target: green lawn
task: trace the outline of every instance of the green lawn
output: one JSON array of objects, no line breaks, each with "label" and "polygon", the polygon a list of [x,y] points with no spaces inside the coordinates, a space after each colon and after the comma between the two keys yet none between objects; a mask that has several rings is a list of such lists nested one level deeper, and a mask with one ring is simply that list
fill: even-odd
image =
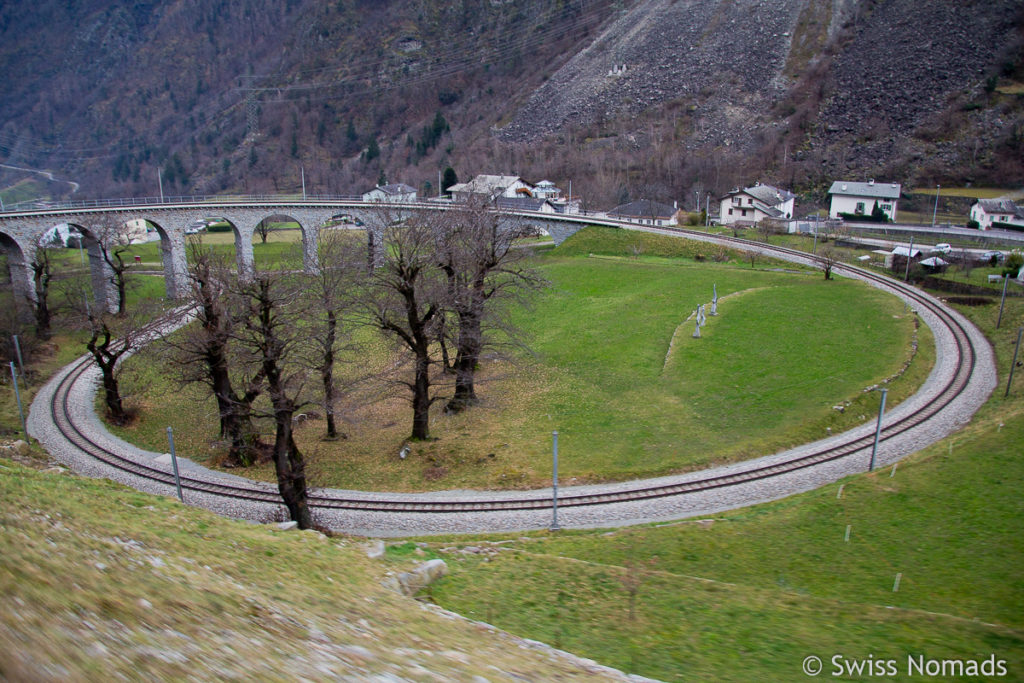
[{"label": "green lawn", "polygon": [[[821,437],[869,419],[877,410],[878,394],[863,390],[899,373],[911,359],[909,370],[890,385],[890,401],[898,402],[913,392],[930,370],[934,351],[930,336],[896,299],[850,280],[825,281],[819,273],[752,269],[748,262],[702,263],[659,248],[659,237],[643,243],[644,256],[636,258],[600,254],[592,235],[583,235],[587,242],[581,256],[578,243],[547,252],[535,262],[551,287],[532,307],[513,316],[530,341],[533,355],[485,365],[479,389],[482,405],[456,417],[442,414],[443,403],[435,404],[431,432],[438,440],[415,444],[407,461],[394,457],[409,432],[410,413],[403,394],[389,400],[363,394],[344,405],[346,440],[323,442],[323,421],[309,421],[298,430],[298,444],[307,457],[309,474],[316,485],[383,490],[419,490],[469,487],[504,488],[544,486],[550,475],[550,433],[561,432],[563,477],[577,483],[653,476],[758,456]],[[215,460],[224,450],[216,441],[216,411],[213,401],[158,374],[162,350],[129,362],[143,377],[123,385],[142,409],[140,421],[121,435],[150,449],[164,450],[167,426],[174,426],[178,449],[200,461]],[[710,318],[698,341],[690,317],[698,303],[709,303],[714,285],[720,294],[719,316]],[[390,361],[388,346],[379,342],[356,358],[360,367]],[[247,471],[250,476],[273,479],[270,464]],[[695,245],[676,238],[666,238],[673,249]],[[605,251],[621,248],[612,240]],[[848,403],[842,413],[832,407]],[[639,232],[628,239],[647,239]],[[912,352],[916,335],[920,351]]]},{"label": "green lawn", "polygon": [[[1006,324],[996,332],[991,309],[964,310],[990,335],[1002,370],[1000,388],[967,428],[889,468],[854,477],[806,494],[692,521],[609,531],[577,530],[428,542],[428,546],[454,566],[451,576],[431,589],[430,597],[447,608],[630,671],[667,680],[789,681],[802,679],[801,663],[808,654],[822,658],[829,677],[835,653],[851,659],[897,659],[899,679],[907,680],[907,656],[984,660],[992,655],[1006,661],[1010,680],[1024,679],[1024,577],[1019,568],[1024,552],[1021,445],[1024,441],[1024,379],[1018,375],[1009,401],[1001,398],[1018,326],[1024,322],[1024,302],[1009,303]],[[468,545],[495,549],[491,554],[450,552]],[[630,593],[635,593],[635,608],[630,616]]]},{"label": "green lawn", "polygon": [[[968,198],[989,199],[1007,196],[1019,196],[1021,192],[1020,188],[1005,188],[962,187],[958,188],[939,188],[939,197],[955,197]],[[922,195],[934,197],[936,193],[935,188],[920,188],[912,191],[911,194]]]},{"label": "green lawn", "polygon": [[[297,229],[280,229],[269,232],[267,243],[262,243],[258,235],[254,236],[253,245],[254,258],[257,264],[271,266],[282,261],[286,263],[301,263],[301,231]],[[162,259],[160,251],[160,241],[129,245],[124,257],[126,261],[133,262],[136,255],[141,261],[136,268],[147,270],[162,269]],[[188,237],[188,242],[198,240],[202,245],[210,247],[215,253],[223,256],[233,263],[235,258],[234,237],[233,232],[217,232]],[[54,249],[49,252],[56,266],[74,271],[81,270],[83,266],[82,255],[78,249]],[[85,254],[85,262],[88,263],[88,254]]]}]

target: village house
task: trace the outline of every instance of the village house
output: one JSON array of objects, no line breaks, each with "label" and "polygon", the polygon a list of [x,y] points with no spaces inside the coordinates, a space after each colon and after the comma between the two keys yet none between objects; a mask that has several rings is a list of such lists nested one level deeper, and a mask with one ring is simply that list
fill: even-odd
[{"label": "village house", "polygon": [[886,213],[889,220],[895,222],[901,187],[899,183],[879,183],[872,180],[867,182],[835,181],[830,188],[831,203],[829,215],[832,218],[844,218],[843,214],[870,217],[876,206]]},{"label": "village house", "polygon": [[752,226],[764,219],[790,219],[794,216],[796,196],[790,192],[765,184],[758,183],[753,186],[742,189],[736,188],[720,198],[720,214],[719,223],[726,226],[736,224]]},{"label": "village house", "polygon": [[994,224],[1004,224],[1024,227],[1024,206],[1017,205],[1014,201],[1004,198],[995,199],[978,199],[970,209],[970,219],[976,222],[981,230],[990,230]]},{"label": "village house", "polygon": [[493,175],[478,175],[468,182],[456,184],[448,188],[453,200],[459,202],[469,201],[473,197],[484,197],[488,201],[493,201],[500,198],[533,197],[533,186],[517,176]]},{"label": "village house", "polygon": [[413,202],[417,201],[417,190],[409,185],[402,183],[396,183],[394,184],[380,185],[369,191],[362,194],[362,200],[368,202],[402,203]]},{"label": "village house", "polygon": [[667,225],[677,225],[676,216],[678,208],[650,200],[640,200],[619,206],[607,213],[607,217],[635,223],[658,226]]}]

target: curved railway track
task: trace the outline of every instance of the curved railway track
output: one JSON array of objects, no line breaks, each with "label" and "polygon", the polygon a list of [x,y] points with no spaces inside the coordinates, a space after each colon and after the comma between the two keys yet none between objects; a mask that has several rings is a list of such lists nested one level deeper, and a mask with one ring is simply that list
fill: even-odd
[{"label": "curved railway track", "polygon": [[[580,525],[605,525],[638,521],[638,516],[649,518],[680,516],[754,502],[740,489],[770,486],[769,493],[753,494],[755,501],[781,497],[866,468],[874,437],[873,425],[863,425],[841,435],[784,453],[710,470],[671,477],[606,485],[562,488],[558,497],[559,513],[572,521],[574,508],[594,510],[573,520]],[[417,494],[391,494],[312,489],[309,502],[316,515],[329,526],[373,534],[525,528],[542,526],[552,505],[551,490]],[[973,381],[975,391],[963,423],[994,387],[994,369],[986,367],[978,374],[979,364],[991,365],[990,348],[973,326],[935,299],[904,283],[858,268],[837,264],[834,272],[863,280],[898,295],[925,317],[941,347],[936,362],[945,367],[938,381],[930,381],[899,407],[913,405],[912,409],[892,410],[883,421],[879,451],[926,426],[933,442],[937,423],[942,436],[958,426],[941,414],[960,400]],[[110,469],[130,475],[138,488],[165,493],[174,491],[174,476],[167,470],[134,454],[126,454],[94,420],[84,420],[75,412],[83,400],[71,398],[87,379],[86,395],[92,397],[96,380],[88,375],[92,362],[83,357],[51,382],[52,392],[39,394],[63,444],[57,451],[70,449]],[[279,510],[282,503],[275,486],[237,478],[228,479],[197,467],[198,472],[182,474],[181,485],[191,501],[235,516],[253,516],[251,512],[238,513],[239,509]],[[754,249],[795,262],[813,265],[817,261],[806,253],[732,238],[676,229],[648,229],[745,249]],[[659,500],[697,498],[713,493],[713,498],[689,511],[676,505],[653,507]],[[908,445],[895,449],[879,462],[892,461],[924,445],[911,437]],[[457,516],[461,522],[451,526],[438,518]],[[33,417],[42,406],[33,405]],[[825,467],[844,462],[839,469]],[[430,523],[416,522],[430,516]],[[823,473],[803,475],[821,469]]]}]

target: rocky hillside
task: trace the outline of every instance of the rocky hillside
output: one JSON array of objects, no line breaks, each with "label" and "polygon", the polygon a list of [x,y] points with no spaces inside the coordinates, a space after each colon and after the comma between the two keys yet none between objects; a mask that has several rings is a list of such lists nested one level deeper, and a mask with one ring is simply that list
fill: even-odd
[{"label": "rocky hillside", "polygon": [[761,118],[790,87],[783,74],[794,30],[806,0],[718,2],[712,1],[679,3],[672,0],[649,0],[621,17],[541,87],[498,134],[504,140],[533,141],[570,126],[633,117],[675,101],[684,104],[700,121],[686,142],[689,147],[736,144],[747,147],[754,141],[743,130],[750,122]]},{"label": "rocky hillside", "polygon": [[[0,6],[0,68],[8,87],[0,105],[0,188],[27,177],[11,167],[45,169],[82,184],[77,196],[155,195],[159,173],[166,193],[298,191],[304,175],[308,191],[351,195],[386,177],[436,193],[438,171],[451,164],[462,178],[479,172],[510,173],[568,183],[596,209],[643,196],[680,199],[761,179],[815,194],[835,176],[891,178],[909,184],[1022,183],[1024,145],[1024,12],[1017,1],[891,0],[465,0],[441,3],[292,0],[272,6],[250,0],[150,0],[128,8],[90,0]],[[50,184],[67,195],[71,185]]]}]

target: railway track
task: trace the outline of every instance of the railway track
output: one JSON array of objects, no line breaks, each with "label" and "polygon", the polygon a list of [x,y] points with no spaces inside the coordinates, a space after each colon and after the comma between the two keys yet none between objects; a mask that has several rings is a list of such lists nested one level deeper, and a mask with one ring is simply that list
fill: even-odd
[{"label": "railway track", "polygon": [[[716,491],[720,493],[775,480],[869,453],[875,433],[856,428],[840,436],[779,456],[773,456],[699,473],[604,486],[570,487],[560,490],[558,508],[571,515],[571,510],[681,498]],[[929,320],[937,338],[947,338],[939,357],[948,369],[939,383],[929,383],[905,404],[916,401],[917,409],[887,414],[880,436],[880,447],[943,418],[941,414],[958,400],[974,378],[981,354],[989,364],[987,349],[979,349],[979,333],[940,302],[913,287],[863,269],[837,264],[833,272],[860,279],[898,295]],[[313,489],[310,496],[311,509],[326,515],[345,511],[344,520],[353,520],[352,514],[371,513],[400,516],[411,516],[473,514],[543,511],[552,509],[551,489],[528,492],[482,492],[456,498],[425,494],[382,494]],[[84,357],[60,375],[51,394],[46,399],[50,420],[68,446],[96,461],[148,484],[142,488],[166,492],[174,490],[174,477],[167,470],[118,451],[102,438],[94,438],[96,425],[77,417],[72,396],[78,385],[87,379],[91,362]],[[283,503],[275,487],[262,483],[185,473],[180,479],[183,490],[204,500],[238,501],[277,508]],[[678,229],[649,229],[749,250],[753,247],[766,254],[805,264],[816,264],[814,257],[803,252],[727,237],[713,237],[702,233]],[[867,469],[867,458],[854,469]],[[941,425],[945,434],[955,425]]]}]

